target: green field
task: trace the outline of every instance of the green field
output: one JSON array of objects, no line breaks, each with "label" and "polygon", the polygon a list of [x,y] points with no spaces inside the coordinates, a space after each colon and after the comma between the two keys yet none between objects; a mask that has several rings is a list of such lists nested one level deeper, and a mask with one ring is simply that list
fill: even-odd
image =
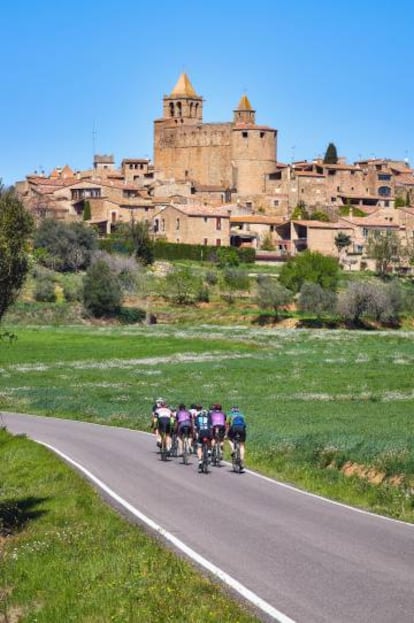
[{"label": "green field", "polygon": [[[155,397],[162,395],[171,403],[200,401],[204,406],[220,400],[227,410],[236,402],[248,417],[248,466],[316,492],[410,521],[414,521],[414,390],[413,385],[414,333],[400,331],[360,332],[205,326],[181,327],[155,325],[151,327],[53,327],[13,328],[18,340],[0,345],[0,409],[81,419],[148,430],[151,406]],[[344,467],[351,471],[372,470],[364,477],[343,475]]]}]

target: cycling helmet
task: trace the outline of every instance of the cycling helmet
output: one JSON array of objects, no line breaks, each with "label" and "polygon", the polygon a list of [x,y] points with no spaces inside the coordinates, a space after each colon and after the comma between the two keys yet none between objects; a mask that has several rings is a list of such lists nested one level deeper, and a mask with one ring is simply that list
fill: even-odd
[{"label": "cycling helmet", "polygon": [[212,408],[215,410],[220,410],[222,409],[222,405],[218,403],[215,403]]},{"label": "cycling helmet", "polygon": [[239,411],[239,407],[237,406],[233,406],[231,409],[232,412],[236,412],[236,411],[238,412]]},{"label": "cycling helmet", "polygon": [[178,407],[178,410],[184,410],[186,409],[185,404],[181,403],[180,403]]}]

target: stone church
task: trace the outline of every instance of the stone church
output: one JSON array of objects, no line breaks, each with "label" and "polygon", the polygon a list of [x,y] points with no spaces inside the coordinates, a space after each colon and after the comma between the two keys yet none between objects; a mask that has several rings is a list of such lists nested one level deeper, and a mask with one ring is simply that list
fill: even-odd
[{"label": "stone church", "polygon": [[266,177],[274,171],[276,166],[277,130],[270,127],[256,124],[254,110],[247,96],[243,95],[233,115],[233,121],[217,123],[203,123],[203,97],[197,94],[187,75],[182,73],[170,95],[165,95],[163,99],[163,117],[154,121],[154,176],[159,179],[182,181],[189,180],[206,187],[216,187],[224,192],[237,194],[239,198],[253,199],[264,192]]}]

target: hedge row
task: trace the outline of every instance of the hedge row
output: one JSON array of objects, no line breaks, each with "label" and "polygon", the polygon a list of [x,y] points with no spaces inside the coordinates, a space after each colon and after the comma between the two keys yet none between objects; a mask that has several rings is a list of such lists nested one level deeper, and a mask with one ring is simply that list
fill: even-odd
[{"label": "hedge row", "polygon": [[[217,262],[218,258],[217,254],[219,249],[230,249],[235,250],[241,263],[254,263],[255,259],[255,250],[251,248],[221,247],[204,245],[196,245],[177,243],[171,243],[163,241],[155,241],[153,247],[155,260],[179,260],[186,259],[196,261],[204,261]],[[132,254],[132,248],[123,241],[118,239],[112,239],[110,237],[99,240],[99,245],[100,249],[112,253],[119,253]]]},{"label": "hedge row", "polygon": [[250,248],[222,247],[203,245],[195,245],[179,243],[170,243],[163,241],[156,241],[154,244],[154,255],[155,259],[177,260],[185,259],[197,261],[205,261],[216,262],[218,258],[217,254],[219,249],[234,249],[239,257],[239,261],[243,263],[254,263],[255,259],[255,253],[254,249]]}]

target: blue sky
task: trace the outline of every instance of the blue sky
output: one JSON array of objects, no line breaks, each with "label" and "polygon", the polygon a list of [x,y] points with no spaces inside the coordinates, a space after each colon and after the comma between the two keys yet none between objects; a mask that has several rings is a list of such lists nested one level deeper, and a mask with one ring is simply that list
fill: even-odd
[{"label": "blue sky", "polygon": [[330,140],[336,144],[339,153],[350,161],[370,157],[407,158],[414,166],[414,3],[410,0],[397,0],[393,3],[377,0],[328,0],[290,2],[275,0],[211,0],[207,2],[114,0],[72,0],[63,4],[46,0],[5,0],[0,15],[1,32],[0,47],[2,93],[0,99],[0,177],[7,186],[37,169],[49,173],[54,167],[68,164],[75,169],[90,168],[94,153],[114,154],[117,166],[124,157],[153,157],[153,120],[162,115],[162,96],[171,92],[182,70],[187,72],[197,93],[204,97],[204,121],[230,121],[241,95],[246,92],[256,112],[256,122],[278,128],[278,160],[285,162],[322,156]]}]

